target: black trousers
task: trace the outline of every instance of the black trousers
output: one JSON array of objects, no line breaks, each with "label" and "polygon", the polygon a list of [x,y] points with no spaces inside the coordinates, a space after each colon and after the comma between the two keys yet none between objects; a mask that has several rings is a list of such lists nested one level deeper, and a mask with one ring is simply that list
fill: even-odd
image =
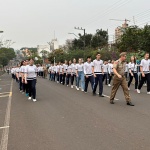
[{"label": "black trousers", "polygon": [[137,73],[133,73],[133,75],[132,77],[130,72],[129,75],[129,79],[128,86],[129,88],[132,82],[134,76],[135,80],[135,89],[139,88],[138,87],[138,74]]},{"label": "black trousers", "polygon": [[57,78],[57,82],[59,82],[59,73],[56,74]]},{"label": "black trousers", "polygon": [[93,92],[94,94],[96,91],[98,83],[99,85],[99,95],[102,95],[103,91],[103,74],[96,74],[94,87]]},{"label": "black trousers", "polygon": [[63,82],[62,80],[64,86],[66,79],[66,73],[63,74],[63,80],[62,78]]},{"label": "black trousers", "polygon": [[75,84],[77,87],[77,78],[75,74],[71,75],[71,85],[73,85],[74,81],[75,80],[76,80],[76,84]]},{"label": "black trousers", "polygon": [[139,84],[138,89],[140,90],[145,82],[146,80],[147,82],[147,92],[150,92],[150,73],[144,75],[146,76],[144,77],[141,76],[141,80]]},{"label": "black trousers", "polygon": [[70,77],[71,79],[71,74],[67,74],[66,79],[66,84],[69,85]]},{"label": "black trousers", "polygon": [[83,91],[87,92],[89,81],[91,83],[91,87],[93,91],[94,85],[94,80],[93,76],[89,76],[87,79],[85,76],[85,90]]},{"label": "black trousers", "polygon": [[62,81],[63,74],[59,74],[59,83],[63,82]]},{"label": "black trousers", "polygon": [[36,79],[32,79],[34,80],[28,80],[27,83],[28,81],[29,91],[29,97],[33,97],[31,98],[36,99]]},{"label": "black trousers", "polygon": [[113,74],[108,74],[109,80],[109,84],[110,84],[112,80]]},{"label": "black trousers", "polygon": [[22,77],[19,77],[19,89],[21,92],[22,88]]},{"label": "black trousers", "polygon": [[105,79],[105,85],[107,85],[107,81],[108,77],[107,75],[109,74],[105,73],[104,72],[103,79],[103,83]]}]

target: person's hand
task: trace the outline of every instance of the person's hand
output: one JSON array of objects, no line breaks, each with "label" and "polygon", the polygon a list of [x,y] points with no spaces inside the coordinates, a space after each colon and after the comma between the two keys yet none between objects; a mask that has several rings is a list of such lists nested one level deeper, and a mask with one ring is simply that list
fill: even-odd
[{"label": "person's hand", "polygon": [[78,74],[75,75],[78,77]]},{"label": "person's hand", "polygon": [[86,75],[86,79],[87,78],[90,76]]},{"label": "person's hand", "polygon": [[27,84],[27,81],[25,81],[25,84]]},{"label": "person's hand", "polygon": [[133,73],[131,73],[131,76],[133,76]]},{"label": "person's hand", "polygon": [[94,74],[95,79],[96,78],[96,74]]},{"label": "person's hand", "polygon": [[117,77],[121,79],[123,77],[121,75],[117,75],[119,76]]},{"label": "person's hand", "polygon": [[142,73],[142,77],[145,77],[145,75],[146,74]]}]

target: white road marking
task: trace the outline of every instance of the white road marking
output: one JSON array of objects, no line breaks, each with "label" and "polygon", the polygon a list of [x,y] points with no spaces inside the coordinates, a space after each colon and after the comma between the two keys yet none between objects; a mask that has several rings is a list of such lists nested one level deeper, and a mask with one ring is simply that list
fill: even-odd
[{"label": "white road marking", "polygon": [[0,93],[1,94],[10,94],[10,92],[2,92],[4,93]]},{"label": "white road marking", "polygon": [[7,84],[5,85],[0,85],[3,86],[8,86],[9,85],[10,86],[12,84]]},{"label": "white road marking", "polygon": [[4,95],[0,96],[1,97],[9,97],[8,93],[7,95]]},{"label": "white road marking", "polygon": [[[104,97],[110,98],[110,96],[104,95]],[[118,101],[120,100],[116,98],[113,100]]]},{"label": "white road marking", "polygon": [[[6,112],[5,116],[4,127],[9,126],[10,122],[10,114],[11,106],[12,94],[13,80],[11,81],[10,92],[7,105]],[[1,141],[0,150],[7,150],[8,141],[9,129],[10,128],[4,128],[3,130],[2,137]]]},{"label": "white road marking", "polygon": [[0,129],[10,128],[8,127],[10,126],[3,126],[5,127],[0,127]]}]

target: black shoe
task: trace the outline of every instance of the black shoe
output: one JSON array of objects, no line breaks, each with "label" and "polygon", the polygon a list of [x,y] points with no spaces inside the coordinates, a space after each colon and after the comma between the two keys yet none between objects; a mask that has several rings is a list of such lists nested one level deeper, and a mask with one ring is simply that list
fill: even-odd
[{"label": "black shoe", "polygon": [[135,105],[131,103],[133,102],[127,102],[127,105],[132,106],[133,106]]},{"label": "black shoe", "polygon": [[93,96],[96,96],[96,94],[97,93],[93,92]]},{"label": "black shoe", "polygon": [[99,95],[99,97],[104,97],[104,95]]},{"label": "black shoe", "polygon": [[114,101],[110,101],[110,104],[114,104]]}]

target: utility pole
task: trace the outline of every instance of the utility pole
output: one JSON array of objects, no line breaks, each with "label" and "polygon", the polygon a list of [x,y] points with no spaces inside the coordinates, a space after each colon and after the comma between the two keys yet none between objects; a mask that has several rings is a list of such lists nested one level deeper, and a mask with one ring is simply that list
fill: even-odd
[{"label": "utility pole", "polygon": [[80,30],[84,31],[84,51],[85,49],[85,28],[84,30],[81,26],[81,28],[77,27],[79,28],[76,27],[73,29]]}]

